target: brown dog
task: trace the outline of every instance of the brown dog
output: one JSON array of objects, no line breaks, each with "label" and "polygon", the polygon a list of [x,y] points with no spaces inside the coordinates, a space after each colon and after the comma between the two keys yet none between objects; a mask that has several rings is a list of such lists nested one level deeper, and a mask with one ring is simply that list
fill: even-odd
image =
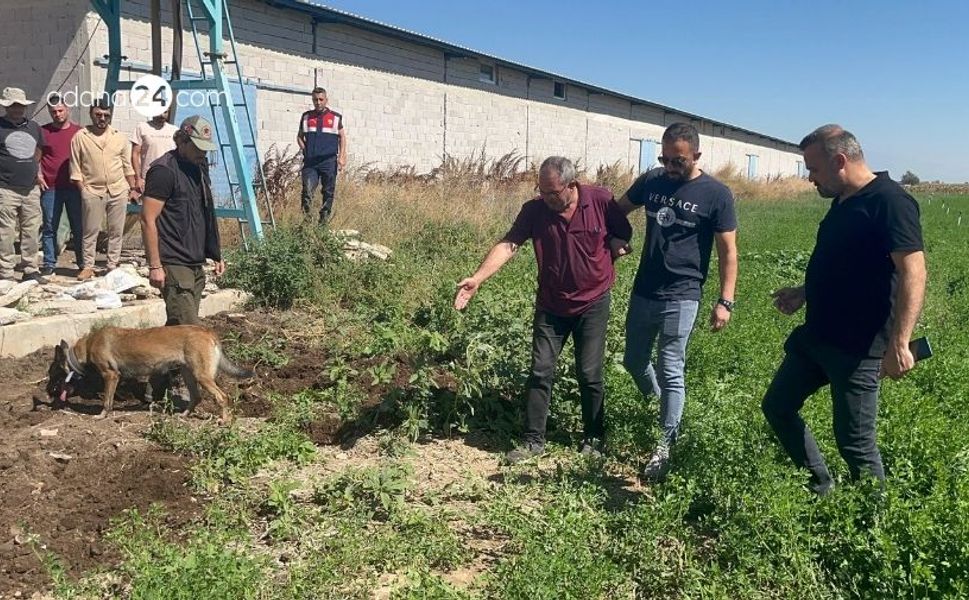
[{"label": "brown dog", "polygon": [[224,355],[217,335],[208,328],[192,325],[180,325],[142,329],[104,327],[85,335],[72,346],[62,340],[55,350],[54,360],[49,369],[48,395],[63,402],[73,391],[72,381],[93,370],[100,374],[104,382],[104,405],[99,417],[103,418],[112,412],[115,391],[121,377],[141,377],[168,372],[179,367],[190,395],[190,403],[184,414],[190,414],[200,399],[199,385],[212,395],[220,405],[222,423],[232,420],[229,399],[214,381],[219,371],[235,378],[251,378],[255,373],[232,364]]}]

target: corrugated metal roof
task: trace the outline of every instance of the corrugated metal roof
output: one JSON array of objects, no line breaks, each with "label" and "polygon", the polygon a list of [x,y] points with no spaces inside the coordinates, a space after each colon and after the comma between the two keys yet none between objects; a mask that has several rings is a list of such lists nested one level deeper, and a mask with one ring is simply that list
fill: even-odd
[{"label": "corrugated metal roof", "polygon": [[536,75],[583,88],[594,93],[613,96],[640,105],[654,107],[692,119],[705,121],[717,127],[722,127],[752,135],[797,149],[796,143],[771,136],[732,124],[712,119],[586,82],[455,44],[429,36],[330,7],[314,0],[262,0],[269,5],[306,12],[319,21],[340,23],[419,44],[438,48],[449,54],[492,61],[499,66],[511,67],[531,75]]}]

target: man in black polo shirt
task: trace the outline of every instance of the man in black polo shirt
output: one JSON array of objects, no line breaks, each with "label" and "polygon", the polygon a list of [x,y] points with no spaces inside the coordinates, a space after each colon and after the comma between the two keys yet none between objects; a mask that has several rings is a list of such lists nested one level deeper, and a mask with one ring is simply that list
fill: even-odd
[{"label": "man in black polo shirt", "polygon": [[803,286],[777,290],[773,295],[776,308],[788,316],[807,304],[805,323],[793,331],[785,343],[785,356],[763,400],[762,411],[795,464],[810,470],[810,489],[823,496],[834,484],[813,435],[798,413],[808,397],[824,385],[831,384],[834,430],[839,451],[847,462],[852,480],[866,474],[883,481],[885,474],[876,441],[876,419],[880,378],[886,375],[896,380],[915,366],[909,342],[923,303],[926,273],[918,204],[884,172],[874,174],[867,166],[858,139],[838,125],[823,125],[800,142],[809,176],[823,198],[833,198],[830,209],[820,225]]},{"label": "man in black polo shirt", "polygon": [[330,109],[327,105],[327,96],[325,88],[317,87],[312,91],[313,110],[304,112],[301,117],[300,126],[297,136],[297,142],[304,155],[303,167],[301,171],[302,192],[301,201],[304,216],[308,216],[311,208],[313,195],[322,181],[322,204],[319,219],[321,226],[331,218],[333,208],[337,171],[345,167],[347,154],[347,139],[342,115]]}]

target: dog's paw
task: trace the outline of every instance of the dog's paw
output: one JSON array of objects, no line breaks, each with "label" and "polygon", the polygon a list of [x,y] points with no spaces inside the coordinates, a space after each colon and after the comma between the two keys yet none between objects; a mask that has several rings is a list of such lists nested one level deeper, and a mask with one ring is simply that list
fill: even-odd
[{"label": "dog's paw", "polygon": [[92,417],[96,420],[101,420],[105,419],[108,415],[109,413],[103,411]]}]

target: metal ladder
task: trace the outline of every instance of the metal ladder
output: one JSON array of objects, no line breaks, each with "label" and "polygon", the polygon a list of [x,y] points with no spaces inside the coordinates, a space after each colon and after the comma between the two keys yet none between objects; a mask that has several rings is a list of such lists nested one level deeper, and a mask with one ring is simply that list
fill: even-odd
[{"label": "metal ladder", "polygon": [[[269,195],[262,161],[255,143],[256,135],[251,107],[246,100],[242,70],[238,59],[237,49],[227,0],[183,0],[201,70],[201,79],[198,83],[199,89],[217,90],[216,100],[209,94],[208,99],[222,162],[234,209],[217,209],[218,216],[238,218],[243,244],[248,248],[248,234],[260,239],[264,228],[275,228],[272,200]],[[199,28],[200,23],[206,23],[209,40],[209,51],[203,51]],[[244,143],[236,109],[240,109],[249,133],[249,143]],[[255,174],[246,160],[248,150],[256,159]],[[231,83],[237,83],[240,91],[238,101],[232,96]],[[230,81],[225,69],[230,64],[234,69],[234,81]],[[216,110],[221,110],[224,127],[220,127]],[[227,38],[230,54],[224,51],[223,37]],[[228,100],[220,104],[217,99]]]}]

